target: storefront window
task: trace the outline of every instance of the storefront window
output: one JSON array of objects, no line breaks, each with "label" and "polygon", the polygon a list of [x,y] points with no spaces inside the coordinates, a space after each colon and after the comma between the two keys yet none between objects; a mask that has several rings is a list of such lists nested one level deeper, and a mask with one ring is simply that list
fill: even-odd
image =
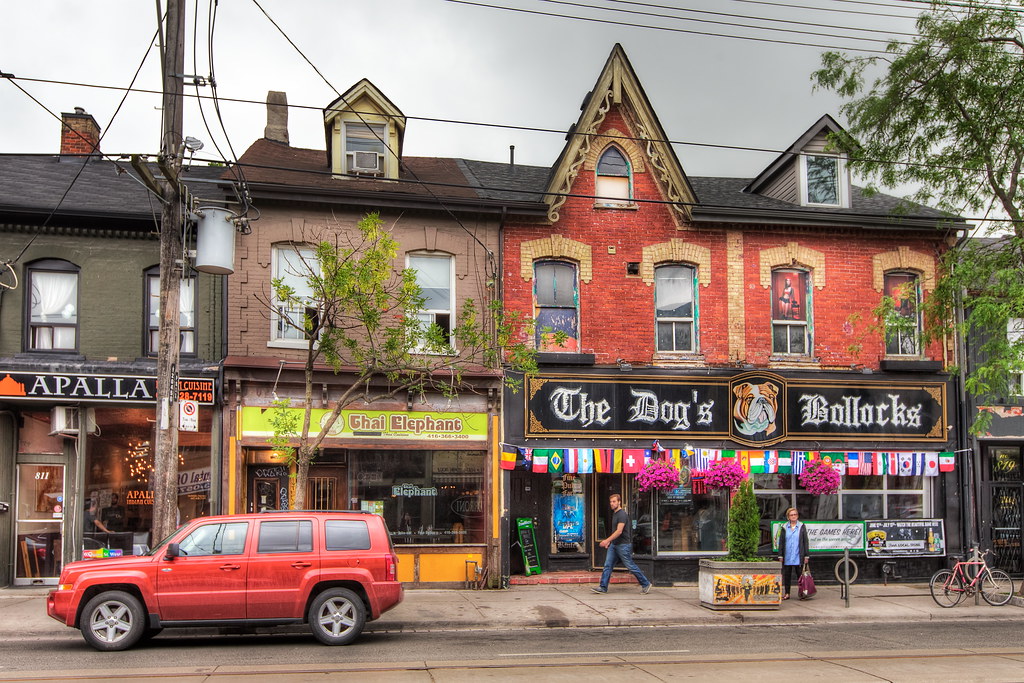
[{"label": "storefront window", "polygon": [[564,474],[553,479],[552,486],[552,553],[578,553],[585,552],[585,496],[581,476],[574,474]]},{"label": "storefront window", "polygon": [[394,542],[406,544],[443,543],[485,543],[483,478],[485,455],[483,451],[416,451],[354,450],[350,452],[351,474],[351,502],[353,507],[381,514],[386,520]]},{"label": "storefront window", "polygon": [[[126,556],[153,544],[150,535],[153,519],[153,493],[151,487],[155,438],[152,408],[96,407],[96,433],[89,436],[86,445],[86,461],[82,507],[84,550],[118,549]],[[177,524],[210,514],[211,472],[210,468],[212,408],[204,406],[200,409],[199,431],[179,433]]]},{"label": "storefront window", "polygon": [[726,542],[729,498],[727,492],[720,489],[710,489],[705,493],[694,493],[690,487],[681,487],[672,490],[658,493],[657,549],[659,553],[680,552],[712,553],[724,551]]}]

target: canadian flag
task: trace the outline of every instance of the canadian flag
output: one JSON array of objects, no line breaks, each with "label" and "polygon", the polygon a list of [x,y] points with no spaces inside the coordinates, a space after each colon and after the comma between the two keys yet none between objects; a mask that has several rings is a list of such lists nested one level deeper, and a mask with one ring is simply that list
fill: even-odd
[{"label": "canadian flag", "polygon": [[940,472],[950,472],[954,470],[955,458],[953,452],[941,452],[938,457],[938,466]]}]

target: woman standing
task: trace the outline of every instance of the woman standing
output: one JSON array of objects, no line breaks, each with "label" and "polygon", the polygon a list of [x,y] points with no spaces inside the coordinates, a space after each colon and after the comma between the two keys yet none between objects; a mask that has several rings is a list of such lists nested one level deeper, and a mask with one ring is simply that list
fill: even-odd
[{"label": "woman standing", "polygon": [[809,540],[805,525],[799,521],[799,514],[796,508],[791,507],[786,510],[787,522],[783,525],[779,538],[779,559],[783,565],[783,600],[789,599],[794,574],[798,574],[802,563],[809,559]]}]

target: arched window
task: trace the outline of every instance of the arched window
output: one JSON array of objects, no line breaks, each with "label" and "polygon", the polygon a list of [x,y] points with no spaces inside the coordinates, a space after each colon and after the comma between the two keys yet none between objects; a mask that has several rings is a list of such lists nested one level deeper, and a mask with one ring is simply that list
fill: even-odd
[{"label": "arched window", "polygon": [[812,346],[810,325],[811,317],[810,277],[807,271],[792,269],[777,269],[772,271],[772,352],[777,354],[798,355],[810,355]]},{"label": "arched window", "polygon": [[[196,355],[195,287],[196,277],[187,277],[180,280],[179,301],[180,355]],[[155,266],[145,270],[146,302],[146,354],[152,356],[157,354],[158,348],[160,316],[160,290],[159,267]]]},{"label": "arched window", "polygon": [[[579,348],[579,324],[577,274],[577,268],[574,264],[560,261],[537,261],[534,267],[535,341],[539,350],[557,352],[576,352]],[[556,339],[563,334],[565,338],[560,345]]]},{"label": "arched window", "polygon": [[77,351],[77,340],[79,303],[78,299],[79,267],[69,262],[57,259],[44,259],[30,264],[27,269],[28,281],[28,299],[26,309],[28,320],[27,349],[31,351]]},{"label": "arched window", "polygon": [[921,352],[920,344],[921,330],[921,303],[920,280],[917,273],[893,271],[884,274],[884,295],[893,299],[894,308],[885,321],[885,342],[887,355],[918,356]]},{"label": "arched window", "polygon": [[420,288],[424,299],[423,308],[418,315],[425,328],[435,324],[448,340],[448,344],[452,343],[454,288],[453,266],[454,260],[450,254],[409,254],[408,259],[408,267],[416,272],[416,281]]},{"label": "arched window", "polygon": [[627,205],[631,203],[632,197],[631,167],[628,159],[620,149],[614,146],[609,146],[601,155],[596,167],[596,174],[595,193],[598,197],[596,203],[604,205]]},{"label": "arched window", "polygon": [[694,352],[697,348],[697,334],[696,267],[679,264],[657,266],[655,273],[655,296],[656,338],[657,350],[663,352]]}]

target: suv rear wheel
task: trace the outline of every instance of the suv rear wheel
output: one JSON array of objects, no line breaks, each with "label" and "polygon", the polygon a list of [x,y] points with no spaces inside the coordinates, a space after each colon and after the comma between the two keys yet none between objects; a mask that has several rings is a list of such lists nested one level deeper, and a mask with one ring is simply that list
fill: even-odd
[{"label": "suv rear wheel", "polygon": [[145,629],[145,614],[141,604],[133,595],[122,591],[107,591],[92,598],[86,605],[82,614],[80,627],[84,638],[93,648],[102,651],[119,651],[132,647],[142,636]]},{"label": "suv rear wheel", "polygon": [[323,591],[311,604],[308,615],[308,619],[312,633],[321,642],[328,645],[345,645],[356,639],[362,631],[366,620],[365,606],[361,598],[351,590],[340,588],[333,588]]}]

